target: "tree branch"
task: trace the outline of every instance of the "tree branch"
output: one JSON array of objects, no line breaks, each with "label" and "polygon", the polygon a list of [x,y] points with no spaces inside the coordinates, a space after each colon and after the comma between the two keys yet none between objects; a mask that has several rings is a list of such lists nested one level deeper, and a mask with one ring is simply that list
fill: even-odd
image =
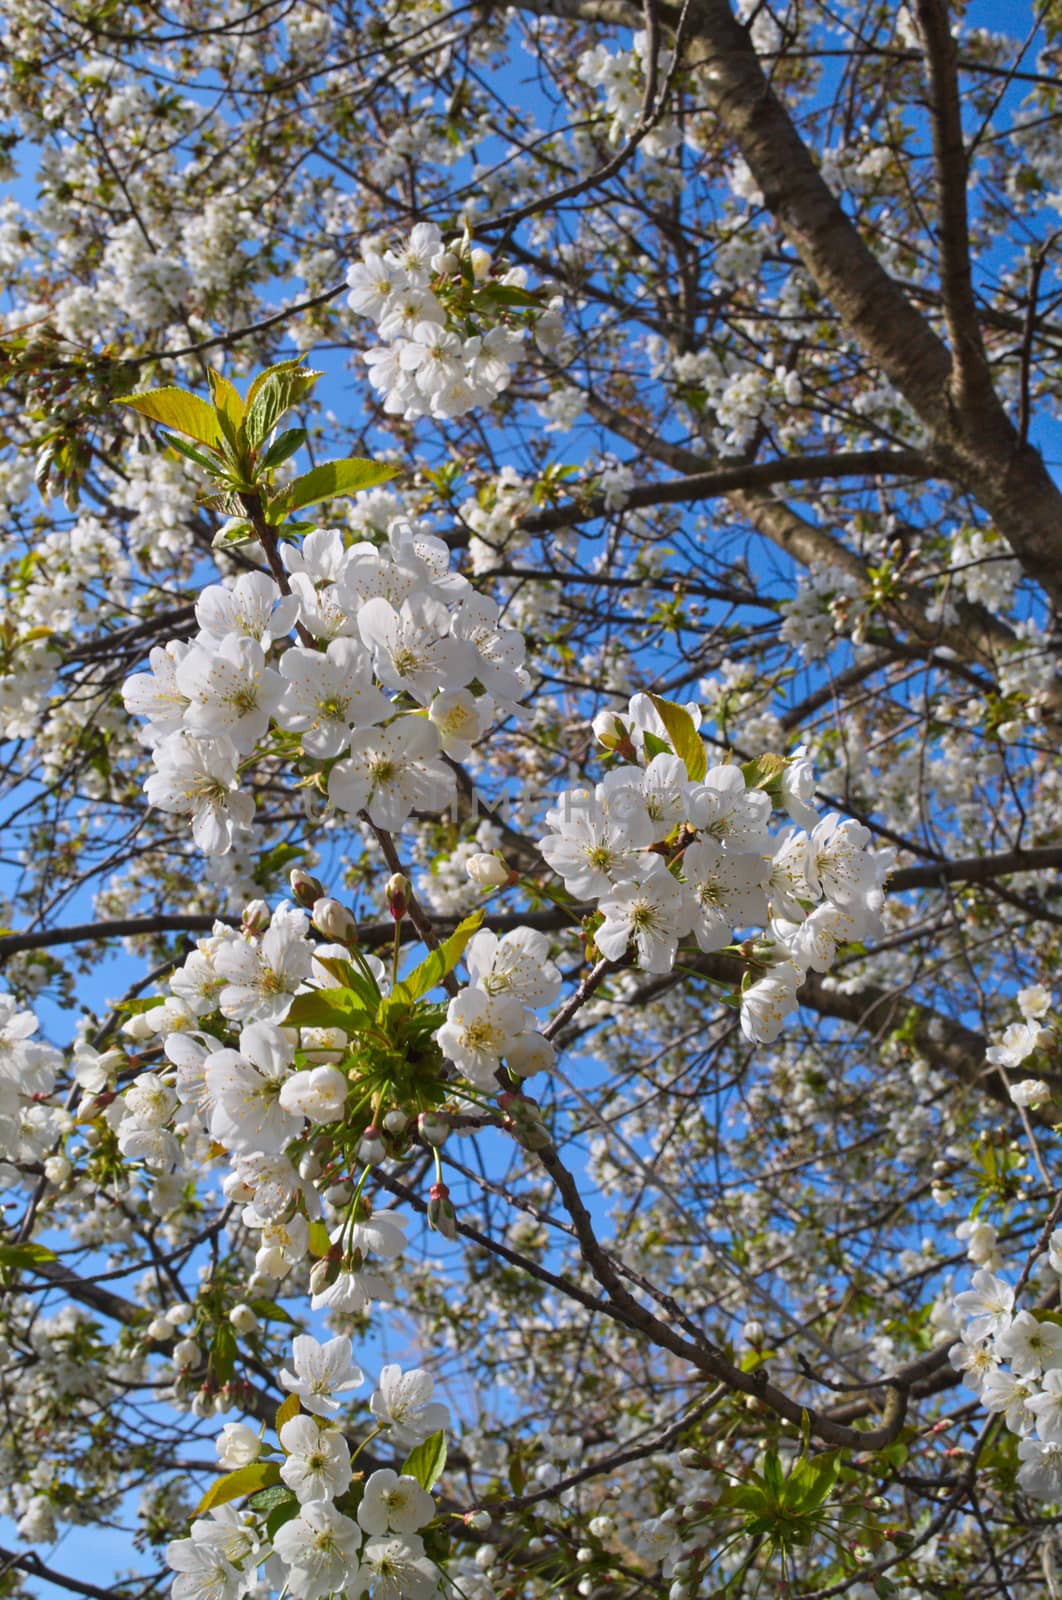
[{"label": "tree branch", "polygon": [[[665,504],[691,503],[731,494],[734,490],[762,488],[774,484],[813,481],[852,476],[895,474],[920,478],[932,476],[932,467],[918,451],[884,449],[880,450],[837,452],[831,455],[785,458],[775,461],[723,465],[674,480],[636,486],[627,492],[620,511]],[[609,514],[605,496],[599,494],[519,518],[517,526],[534,535],[567,527]]]},{"label": "tree branch", "polygon": [[947,0],[917,0],[918,23],[924,44],[931,106],[931,121],[940,225],[939,239],[941,284],[954,368],[952,390],[960,411],[981,405],[993,395],[973,286],[969,246],[969,221],[967,203],[968,162],[963,133],[957,69],[957,49],[950,27]]}]

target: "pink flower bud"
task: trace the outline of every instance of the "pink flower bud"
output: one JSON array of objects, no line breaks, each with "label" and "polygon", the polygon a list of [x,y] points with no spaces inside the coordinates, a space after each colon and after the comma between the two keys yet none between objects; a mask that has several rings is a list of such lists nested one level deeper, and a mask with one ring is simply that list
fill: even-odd
[{"label": "pink flower bud", "polygon": [[418,1118],[418,1132],[421,1139],[427,1144],[437,1148],[444,1144],[450,1132],[449,1124],[443,1119],[431,1112],[422,1112]]},{"label": "pink flower bud", "polygon": [[388,908],[393,919],[398,922],[405,916],[408,906],[408,898],[411,886],[408,878],[405,874],[396,872],[392,874],[387,883],[385,893]]},{"label": "pink flower bud", "polygon": [[456,1210],[449,1198],[448,1186],[442,1183],[436,1183],[431,1186],[427,1211],[427,1220],[429,1227],[438,1232],[445,1238],[452,1240],[457,1236]]},{"label": "pink flower bud", "polygon": [[377,1164],[385,1158],[386,1152],[382,1130],[373,1124],[366,1128],[358,1147],[357,1152],[358,1159],[369,1165]]}]

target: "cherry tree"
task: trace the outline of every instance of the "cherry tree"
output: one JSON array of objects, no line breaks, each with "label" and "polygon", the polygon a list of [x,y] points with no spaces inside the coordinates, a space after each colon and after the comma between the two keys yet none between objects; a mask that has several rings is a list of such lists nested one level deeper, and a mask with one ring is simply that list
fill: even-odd
[{"label": "cherry tree", "polygon": [[1052,473],[1062,369],[1058,8],[751,0],[518,0],[507,8],[414,0],[62,7],[10,0],[2,17],[3,511],[0,1085],[0,1582],[6,1595],[388,1600],[735,1596],[1052,1596],[1062,1592],[1062,1191],[1055,1172],[1062,1104],[1057,1015],[1062,494]]}]

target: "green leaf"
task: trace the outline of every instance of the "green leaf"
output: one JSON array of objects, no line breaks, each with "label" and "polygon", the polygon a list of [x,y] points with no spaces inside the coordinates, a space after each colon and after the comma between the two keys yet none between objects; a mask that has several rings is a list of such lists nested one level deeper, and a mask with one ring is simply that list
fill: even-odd
[{"label": "green leaf", "polygon": [[430,1491],[443,1472],[447,1456],[446,1436],[444,1429],[433,1433],[409,1453],[401,1468],[401,1475],[414,1477],[424,1490]]},{"label": "green leaf", "polygon": [[276,1321],[297,1326],[297,1321],[288,1311],[271,1299],[263,1298],[249,1302],[252,1309],[256,1315],[265,1320]]},{"label": "green leaf", "polygon": [[16,1244],[0,1245],[0,1276],[6,1280],[12,1274],[25,1270],[32,1270],[41,1262],[57,1260],[55,1252],[45,1246],[30,1242]]},{"label": "green leaf", "polygon": [[300,1412],[300,1404],[298,1396],[290,1393],[277,1409],[275,1420],[275,1431],[279,1441],[282,1428]]},{"label": "green leaf", "polygon": [[478,909],[462,921],[451,935],[419,965],[396,985],[393,997],[412,1004],[439,984],[445,975],[453,971],[473,935],[483,923],[484,909]]},{"label": "green leaf", "polygon": [[270,521],[285,517],[294,511],[340,495],[348,495],[386,482],[397,476],[400,469],[391,465],[358,458],[351,458],[323,463],[297,478],[269,502]]},{"label": "green leaf", "polygon": [[276,1534],[285,1523],[291,1520],[299,1513],[299,1503],[297,1497],[289,1490],[283,1500],[279,1500],[267,1517],[265,1526],[267,1538],[273,1540]]},{"label": "green leaf", "polygon": [[277,437],[259,462],[259,468],[263,471],[272,470],[294,455],[305,443],[307,438],[307,430],[300,427],[286,430]]},{"label": "green leaf", "polygon": [[[274,876],[288,866],[291,861],[299,859],[305,855],[305,848],[288,842],[281,842],[259,856],[253,875],[254,882],[262,887],[269,887]],[[253,534],[252,526],[248,523],[243,525],[249,535]]]},{"label": "green leaf", "polygon": [[196,464],[203,469],[213,474],[217,474],[219,462],[205,455],[178,435],[170,433],[164,436],[167,446]]},{"label": "green leaf", "polygon": [[208,372],[211,392],[216,411],[223,413],[229,421],[234,435],[239,428],[244,416],[244,402],[231,382],[218,371],[212,369]]},{"label": "green leaf", "polygon": [[776,1451],[769,1448],[765,1453],[763,1463],[763,1481],[770,1495],[776,1499],[780,1499],[784,1489],[784,1479],[779,1458]]},{"label": "green leaf", "polygon": [[124,1012],[130,1015],[139,1015],[165,1004],[165,996],[159,996],[141,997],[125,1000],[118,1002],[114,1009]]},{"label": "green leaf", "polygon": [[477,306],[504,307],[543,309],[543,299],[541,292],[536,293],[511,285],[500,283],[489,283],[476,293],[475,302]]},{"label": "green leaf", "polygon": [[374,980],[357,970],[352,963],[342,958],[317,957],[317,962],[336,979],[342,989],[352,991],[370,1016],[375,1016],[381,997],[379,989]]},{"label": "green leaf", "polygon": [[674,754],[669,744],[651,731],[646,729],[643,736],[645,750],[650,759],[660,754]]},{"label": "green leaf", "polygon": [[786,1483],[783,1502],[789,1510],[803,1515],[818,1510],[828,1498],[836,1482],[840,1469],[839,1452],[826,1452],[814,1457],[803,1457],[792,1470]]},{"label": "green leaf", "polygon": [[247,443],[255,451],[274,428],[290,407],[293,384],[291,372],[270,374],[248,407],[244,426]]},{"label": "green leaf", "polygon": [[215,1482],[206,1493],[193,1514],[193,1520],[203,1515],[212,1508],[246,1496],[258,1490],[277,1484],[281,1481],[279,1465],[271,1461],[259,1461],[247,1465],[227,1474]]},{"label": "green leaf", "polygon": [[235,1330],[227,1320],[217,1324],[212,1343],[208,1363],[211,1376],[221,1387],[233,1377],[238,1350],[238,1342]]},{"label": "green leaf", "polygon": [[358,995],[345,987],[310,992],[295,997],[284,1020],[287,1026],[339,1028],[349,1032],[363,1031],[373,1020]]},{"label": "green leaf", "polygon": [[742,764],[741,770],[748,788],[757,789],[767,789],[776,784],[787,765],[786,757],[767,752],[751,761]]},{"label": "green leaf", "polygon": [[297,378],[297,386],[294,392],[294,399],[301,399],[310,391],[321,376],[322,372],[302,367],[300,358],[286,360],[269,366],[256,376],[249,388],[246,404],[249,409],[269,379],[275,375],[287,374]]},{"label": "green leaf", "polygon": [[128,396],[115,402],[131,408],[166,427],[208,446],[218,446],[221,437],[217,417],[212,406],[194,394],[174,386],[168,386]]},{"label": "green leaf", "polygon": [[751,1484],[730,1485],[717,1497],[716,1506],[722,1509],[734,1508],[759,1514],[765,1510],[767,1503],[763,1489]]},{"label": "green leaf", "polygon": [[707,772],[707,756],[705,746],[689,714],[685,708],[651,693],[649,698],[664,724],[675,754],[681,758],[691,781],[700,782]]},{"label": "green leaf", "polygon": [[309,1226],[308,1244],[311,1254],[319,1259],[326,1257],[331,1249],[331,1242],[327,1228],[321,1220],[314,1220]]},{"label": "green leaf", "polygon": [[282,1484],[277,1484],[258,1491],[251,1496],[248,1502],[249,1507],[257,1512],[269,1512],[280,1506],[293,1501],[297,1504],[297,1497],[292,1489]]}]

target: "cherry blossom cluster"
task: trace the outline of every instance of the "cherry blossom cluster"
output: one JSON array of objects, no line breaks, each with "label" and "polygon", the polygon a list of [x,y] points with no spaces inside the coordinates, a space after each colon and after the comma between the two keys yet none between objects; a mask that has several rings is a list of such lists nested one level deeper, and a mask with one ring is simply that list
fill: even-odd
[{"label": "cherry blossom cluster", "polygon": [[206,854],[221,855],[247,839],[255,808],[253,796],[240,786],[240,772],[269,739],[270,752],[302,762],[305,774],[318,773],[333,806],[351,816],[364,810],[379,828],[399,829],[413,810],[443,810],[454,794],[454,777],[441,758],[463,759],[496,714],[510,714],[528,689],[522,634],[502,625],[498,606],[449,569],[446,544],[396,518],[383,547],[364,540],[348,546],[338,530],[320,529],[281,550],[290,577],[287,594],[264,572],[205,588],[195,608],[199,631],[189,642],[173,641],[150,651],[150,671],[129,677],[122,692],[127,710],[147,719],[141,738],[151,747],[155,770],[144,785],[150,804],[163,811],[190,817],[194,842]]},{"label": "cherry blossom cluster", "polygon": [[375,322],[381,343],[364,353],[371,385],[383,398],[384,410],[410,420],[423,416],[455,419],[477,406],[489,406],[509,385],[512,369],[522,354],[525,329],[515,310],[535,303],[524,291],[525,273],[516,268],[494,277],[490,254],[480,246],[473,249],[467,236],[446,242],[435,223],[418,223],[399,251],[380,250],[367,243],[362,246],[362,260],[347,271],[350,308]]},{"label": "cherry blossom cluster", "polygon": [[33,1038],[39,1021],[32,1011],[19,1010],[13,997],[3,993],[0,997],[0,1189],[21,1182],[18,1164],[43,1162],[49,1177],[60,1175],[54,1164],[53,1152],[57,1142],[70,1125],[70,1118],[60,1107],[49,1103],[63,1061],[59,1051]]},{"label": "cherry blossom cluster", "polygon": [[[602,44],[596,45],[581,57],[577,71],[580,80],[604,92],[606,114],[610,121],[609,138],[612,143],[621,144],[640,123],[644,112],[646,68],[650,42],[645,29],[634,32],[631,50],[613,50]],[[663,163],[681,141],[681,131],[671,116],[657,118],[641,144],[645,155]],[[666,49],[658,52],[657,66],[658,82],[663,82],[673,59],[673,53]]]},{"label": "cherry blossom cluster", "polygon": [[[236,1600],[266,1583],[273,1592],[309,1600],[331,1594],[371,1594],[375,1600],[428,1600],[437,1591],[439,1574],[418,1531],[435,1517],[435,1502],[415,1476],[385,1466],[355,1477],[352,1452],[337,1418],[344,1396],[365,1381],[353,1358],[350,1338],[338,1336],[322,1344],[309,1334],[293,1340],[293,1369],[281,1371],[280,1382],[289,1393],[283,1422],[278,1416],[278,1451],[245,1424],[225,1424],[216,1446],[221,1467],[235,1473],[260,1465],[255,1481],[265,1493],[266,1505],[238,1510],[230,1503],[215,1506],[192,1522],[189,1537],[170,1542],[166,1555],[175,1576],[172,1600]],[[363,1445],[377,1438],[408,1450],[448,1426],[448,1408],[432,1399],[433,1380],[426,1371],[385,1365],[369,1406],[376,1425]]]},{"label": "cherry blossom cluster", "polygon": [[[691,780],[686,760],[664,748],[669,735],[660,712],[649,696],[633,696],[625,720],[607,711],[594,722],[599,739],[620,758],[594,789],[566,790],[545,817],[549,831],[539,848],[576,898],[594,901],[603,920],[593,936],[602,955],[618,962],[633,948],[639,966],[652,974],[671,971],[687,936],[706,954],[726,949],[740,930],[766,932],[749,952],[763,972],[742,991],[741,1026],[749,1040],[768,1043],[776,1038],[808,970],[828,971],[839,946],[879,932],[884,880],[895,852],[867,849],[872,835],[860,824],[831,812],[822,818],[813,806],[814,773],[803,753],[778,766],[779,797],[795,827],[771,836],[772,797],[733,762],[707,767],[699,780]],[[682,709],[695,750],[699,751],[699,707]]]},{"label": "cherry blossom cluster", "polygon": [[[549,1041],[537,1030],[534,1008],[550,1005],[557,999],[564,980],[549,956],[549,940],[543,933],[520,927],[499,937],[485,929],[474,934],[464,957],[472,982],[449,1001],[446,1021],[437,1034],[439,1046],[472,1084],[489,1093],[495,1090],[503,1056],[510,1072],[519,1079],[550,1068],[555,1054]],[[478,861],[496,859],[472,857],[469,869]]]},{"label": "cherry blossom cluster", "polygon": [[[1062,1501],[1062,1327],[1053,1318],[1019,1307],[1015,1284],[999,1273],[1005,1264],[993,1224],[975,1216],[956,1229],[975,1268],[971,1287],[955,1294],[946,1310],[959,1337],[949,1352],[951,1364],[990,1414],[1001,1415],[1008,1430],[1018,1436],[1018,1484],[1037,1499]],[[1019,991],[1016,997],[1022,1020],[1007,1027],[1001,1044],[990,1046],[985,1058],[1000,1070],[1018,1068],[1034,1051],[1057,1049],[1058,1032],[1044,1023],[1054,1002],[1049,991],[1038,983]],[[1010,1086],[1011,1097],[1019,1106],[1036,1108],[1052,1098],[1052,1090],[1042,1079],[1027,1079]],[[1062,1230],[1055,1229],[1046,1241],[1046,1258],[1034,1261],[1055,1288],[1062,1277]],[[1019,1288],[1029,1277],[1028,1270],[1018,1278]]]}]

